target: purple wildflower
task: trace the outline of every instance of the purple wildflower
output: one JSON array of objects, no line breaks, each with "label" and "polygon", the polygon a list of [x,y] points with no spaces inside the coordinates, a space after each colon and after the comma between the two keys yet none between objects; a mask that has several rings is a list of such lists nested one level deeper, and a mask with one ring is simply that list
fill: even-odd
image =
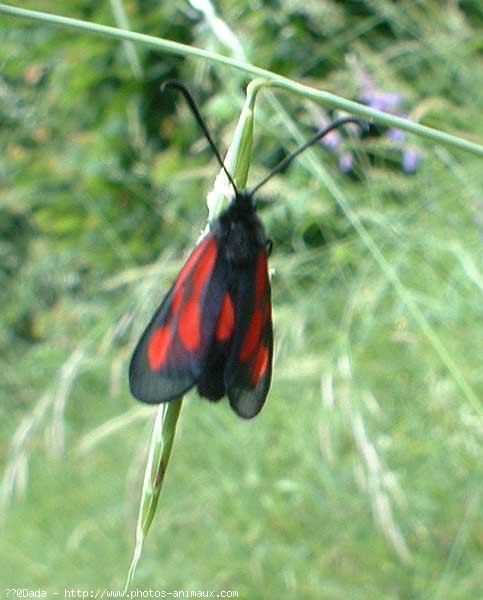
[{"label": "purple wildflower", "polygon": [[360,99],[360,102],[380,111],[391,113],[397,113],[399,105],[400,105],[403,99],[401,94],[394,92],[382,92],[375,90],[363,93]]},{"label": "purple wildflower", "polygon": [[408,174],[412,174],[416,172],[418,165],[420,161],[420,156],[418,152],[413,148],[409,147],[404,149],[402,155],[402,167],[404,172]]},{"label": "purple wildflower", "polygon": [[[339,145],[341,141],[341,135],[338,130],[334,129],[327,134],[322,138],[322,143],[328,150],[335,151]],[[327,123],[328,125],[328,120]]]},{"label": "purple wildflower", "polygon": [[405,142],[406,134],[404,131],[396,128],[389,128],[387,132],[387,136],[393,141],[399,143]]},{"label": "purple wildflower", "polygon": [[[404,98],[401,93],[394,91],[382,91],[377,89],[372,78],[364,72],[360,72],[359,77],[361,84],[361,94],[358,101],[377,110],[400,116],[404,115],[401,108]],[[406,145],[406,132],[390,126],[384,134],[401,150],[401,162],[402,170],[409,175],[417,170],[420,160],[420,155],[415,149]],[[347,174],[353,170],[354,162],[354,155],[349,151],[344,150],[343,145],[344,138],[340,131],[334,129],[321,140],[322,145],[338,157],[338,169],[342,172]],[[318,109],[314,113],[314,119],[320,129],[330,123],[330,117]],[[361,129],[355,125],[353,129],[350,125],[346,127],[352,135],[361,136]]]},{"label": "purple wildflower", "polygon": [[[360,101],[370,107],[378,110],[399,116],[405,116],[400,108],[404,98],[402,94],[393,91],[389,92],[383,92],[376,89],[374,82],[366,73],[362,72],[359,75],[361,82],[362,91]],[[386,133],[386,136],[399,146],[401,147],[402,155],[402,168],[405,173],[414,173],[417,169],[419,163],[420,157],[418,153],[415,149],[409,147],[405,147],[406,133],[396,128],[389,128]]]},{"label": "purple wildflower", "polygon": [[[351,172],[353,165],[353,157],[350,152],[346,152],[342,149],[344,137],[339,130],[335,129],[331,131],[321,139],[321,144],[330,152],[334,154],[338,157],[338,167],[341,172],[346,173]],[[321,129],[330,124],[331,118],[319,109],[315,109],[313,115],[319,129]],[[360,135],[359,128],[356,124],[352,129],[352,124],[348,124],[345,129],[346,132],[350,132],[351,135]]]},{"label": "purple wildflower", "polygon": [[338,167],[341,172],[346,174],[351,172],[353,167],[353,154],[350,152],[343,152],[339,154]]}]

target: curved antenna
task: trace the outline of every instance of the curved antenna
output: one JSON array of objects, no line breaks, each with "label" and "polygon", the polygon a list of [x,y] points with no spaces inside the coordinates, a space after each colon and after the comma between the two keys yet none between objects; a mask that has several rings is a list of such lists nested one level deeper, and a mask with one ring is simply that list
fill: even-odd
[{"label": "curved antenna", "polygon": [[210,145],[218,161],[227,177],[235,192],[238,196],[238,189],[232,177],[228,171],[212,138],[205,124],[198,108],[189,90],[183,84],[176,80],[168,80],[161,85],[161,92],[164,92],[166,88],[174,89],[182,93],[186,100],[192,112]]},{"label": "curved antenna", "polygon": [[301,146],[283,159],[264,179],[248,192],[251,196],[264,185],[276,174],[283,170],[295,158],[313,144],[335,129],[349,123],[355,123],[363,130],[367,129],[367,123],[354,117],[344,117],[334,121],[319,131],[315,134]]}]

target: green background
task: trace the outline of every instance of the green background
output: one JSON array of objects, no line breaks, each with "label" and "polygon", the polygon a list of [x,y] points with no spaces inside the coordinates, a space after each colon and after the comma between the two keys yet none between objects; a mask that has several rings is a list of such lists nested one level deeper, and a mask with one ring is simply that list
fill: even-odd
[{"label": "green background", "polygon": [[[481,159],[410,137],[423,158],[414,176],[401,171],[400,150],[383,135],[374,134],[357,143],[356,167],[351,177],[338,172],[336,157],[320,149],[315,156],[336,184],[340,199],[314,175],[305,156],[268,184],[263,194],[271,201],[259,213],[275,246],[271,259],[275,338],[274,380],[264,411],[250,423],[238,419],[225,401],[214,406],[190,394],[183,409],[164,488],[133,586],[141,589],[236,590],[241,598],[408,598],[481,599],[483,568],[482,480],[483,174]],[[140,47],[127,49],[119,42],[0,16],[0,418],[1,496],[0,579],[4,588],[81,589],[122,589],[128,570],[153,411],[134,402],[127,388],[127,364],[138,337],[207,221],[205,199],[219,168],[186,106],[173,96],[160,96],[159,84],[174,76],[190,86],[222,152],[229,145],[248,81],[239,71],[191,58],[178,58]],[[381,91],[396,91],[404,95],[403,111],[416,121],[477,141],[483,139],[483,17],[480,2],[220,1],[214,8],[237,37],[240,46],[187,2],[125,1],[123,6],[133,30],[225,53],[242,52],[251,63],[354,100],[361,94],[360,72],[366,72]],[[289,133],[288,118],[308,137],[317,125],[317,106],[293,94],[277,92],[278,105],[264,93],[257,102],[254,155],[249,180],[254,184],[295,145]],[[38,0],[14,4],[116,26],[116,2]],[[341,208],[340,198],[357,216],[386,261],[382,267]]]}]

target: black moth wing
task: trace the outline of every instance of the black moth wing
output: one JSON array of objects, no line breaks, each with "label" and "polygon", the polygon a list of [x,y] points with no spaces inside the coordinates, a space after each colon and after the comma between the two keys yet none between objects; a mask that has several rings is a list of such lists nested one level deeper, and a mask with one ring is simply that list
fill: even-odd
[{"label": "black moth wing", "polygon": [[223,299],[227,290],[227,263],[217,238],[210,232],[199,243],[191,253],[172,287],[148,324],[132,356],[129,371],[129,381],[131,392],[137,399],[147,403],[164,403],[181,396],[197,383],[206,365]]},{"label": "black moth wing", "polygon": [[235,326],[233,338],[225,369],[224,378],[228,397],[233,410],[242,418],[250,419],[257,415],[263,407],[271,383],[273,350],[273,335],[271,309],[271,291],[268,272],[266,246],[259,246],[255,260],[243,268],[239,268],[237,282],[232,291],[235,308]]}]

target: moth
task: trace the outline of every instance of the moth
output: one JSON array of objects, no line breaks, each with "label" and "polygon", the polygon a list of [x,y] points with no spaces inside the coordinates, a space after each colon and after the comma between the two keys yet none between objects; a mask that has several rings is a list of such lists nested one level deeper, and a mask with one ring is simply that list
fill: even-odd
[{"label": "moth", "polygon": [[162,86],[176,89],[184,95],[229,181],[234,191],[231,201],[226,209],[210,223],[208,231],[195,247],[143,333],[134,351],[129,368],[130,393],[141,401],[153,404],[168,402],[179,397],[195,386],[200,396],[216,402],[226,395],[233,410],[242,418],[251,419],[259,413],[265,402],[272,378],[273,341],[271,291],[268,269],[268,258],[271,246],[255,208],[253,196],[274,174],[282,170],[299,154],[312,144],[337,127],[357,120],[350,117],[337,120],[317,133],[304,144],[289,155],[256,186],[250,190],[238,190],[223,162],[188,89],[178,81],[170,81]]}]

